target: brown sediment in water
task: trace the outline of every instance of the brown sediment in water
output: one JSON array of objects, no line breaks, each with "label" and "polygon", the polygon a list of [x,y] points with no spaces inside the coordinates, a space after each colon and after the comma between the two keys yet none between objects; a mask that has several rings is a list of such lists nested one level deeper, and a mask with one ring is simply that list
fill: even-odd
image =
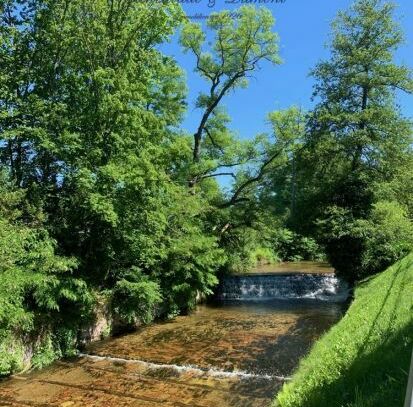
[{"label": "brown sediment in water", "polygon": [[83,357],[63,362],[58,362],[46,369],[4,381],[0,385],[0,406],[37,406],[84,407],[147,406],[262,407],[269,406],[272,398],[282,385],[282,378],[290,375],[313,342],[341,316],[342,306],[335,304],[322,304],[315,302],[288,303],[284,301],[241,304],[231,305],[200,306],[192,315],[178,318],[169,322],[154,324],[134,333],[93,344],[84,352],[101,357]]},{"label": "brown sediment in water", "polygon": [[266,264],[255,267],[248,272],[243,275],[257,274],[293,274],[297,273],[310,274],[333,274],[335,271],[333,267],[329,263],[325,262],[300,261],[298,262],[284,262],[272,264]]}]

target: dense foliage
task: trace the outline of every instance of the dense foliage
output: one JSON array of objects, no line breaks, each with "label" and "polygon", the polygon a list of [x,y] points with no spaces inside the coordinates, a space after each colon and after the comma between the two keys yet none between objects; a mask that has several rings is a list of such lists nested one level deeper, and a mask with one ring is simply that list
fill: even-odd
[{"label": "dense foliage", "polygon": [[319,63],[312,72],[316,82],[314,90],[315,108],[305,116],[302,128],[297,127],[295,133],[301,147],[293,153],[283,170],[271,174],[267,195],[274,194],[269,204],[280,214],[286,216],[288,225],[297,233],[313,237],[323,246],[331,263],[346,279],[353,281],[382,270],[410,251],[412,247],[412,176],[413,172],[412,123],[402,115],[396,103],[397,92],[413,90],[412,74],[408,68],[393,62],[393,54],[402,41],[402,33],[393,19],[393,5],[379,0],[359,0],[347,11],[341,12],[333,24],[330,59]]},{"label": "dense foliage", "polygon": [[[331,60],[319,64],[313,73],[318,82],[315,92],[321,100],[313,115],[310,142],[315,143],[315,152],[319,149],[327,156],[334,153],[334,158],[328,163],[335,166],[334,176],[329,172],[330,195],[325,199],[320,216],[324,229],[322,236],[334,265],[349,277],[355,279],[381,270],[399,258],[400,254],[408,254],[409,246],[405,231],[409,221],[402,216],[398,216],[390,210],[385,210],[385,204],[376,196],[383,182],[393,182],[398,166],[411,161],[412,153],[412,124],[401,115],[395,103],[395,90],[413,91],[411,73],[408,69],[393,62],[393,53],[402,40],[401,32],[392,19],[393,6],[376,0],[356,2],[350,10],[340,14],[334,25]],[[388,261],[372,263],[367,259],[374,240],[371,235],[383,235],[383,227],[388,227],[386,243],[390,246],[387,250]],[[352,260],[335,261],[338,248],[352,248]],[[369,222],[364,235],[357,230],[365,222]],[[401,235],[395,240],[389,237],[399,228]],[[336,231],[336,221],[343,216],[345,221],[338,220],[341,225]],[[379,211],[381,220],[375,223]],[[401,207],[408,203],[400,200]],[[405,243],[405,251],[400,249]],[[394,201],[393,208],[398,206]]]},{"label": "dense foliage", "polygon": [[[268,113],[269,133],[241,140],[231,129],[231,120],[223,104],[227,95],[249,85],[248,80],[263,63],[280,64],[278,40],[271,12],[263,7],[242,6],[235,15],[227,11],[212,13],[205,27],[187,21],[178,2],[143,2],[132,0],[27,0],[23,1],[3,0],[0,9],[0,375],[15,369],[16,360],[7,359],[14,337],[40,336],[33,361],[39,366],[58,356],[73,351],[80,326],[91,318],[91,309],[101,295],[109,299],[112,312],[127,325],[150,321],[157,316],[171,317],[194,308],[197,298],[211,294],[221,272],[242,271],[262,262],[329,259],[342,275],[351,281],[383,269],[411,249],[413,232],[412,219],[413,166],[411,122],[402,117],[395,103],[396,89],[412,91],[411,71],[393,62],[393,54],[402,37],[392,18],[392,7],[377,0],[359,0],[348,13],[342,13],[335,24],[331,59],[314,68],[316,107],[309,113],[295,107]],[[179,29],[181,47],[193,57],[194,71],[204,79],[206,88],[201,91],[194,107],[201,111],[200,121],[191,136],[179,128],[187,106],[184,74],[174,59],[161,52],[162,45]],[[220,176],[234,180],[225,190],[219,184]]]},{"label": "dense foliage", "polygon": [[22,335],[44,331],[46,321],[70,323],[75,338],[80,318],[70,320],[71,309],[79,314],[98,292],[109,293],[114,311],[127,322],[152,320],[157,312],[173,315],[194,305],[197,292],[207,294],[216,282],[215,271],[223,261],[223,252],[218,248],[217,237],[204,228],[210,204],[201,196],[193,196],[176,173],[184,166],[189,144],[176,130],[185,106],[185,87],[181,70],[172,59],[162,54],[156,47],[168,38],[184,20],[180,7],[172,3],[159,7],[148,2],[125,1],[4,1],[1,5],[0,28],[0,127],[1,131],[0,158],[4,176],[1,180],[2,191],[10,187],[10,191],[2,195],[1,232],[1,333],[7,336],[16,328]]},{"label": "dense foliage", "polygon": [[[242,143],[227,132],[225,114],[218,104],[227,92],[246,85],[247,72],[255,70],[260,60],[269,59],[277,63],[277,39],[272,30],[273,18],[268,10],[243,7],[235,20],[226,12],[214,14],[208,24],[216,34],[215,60],[211,59],[207,50],[201,51],[203,36],[200,27],[187,23],[178,4],[167,2],[161,7],[150,2],[122,1],[28,1],[2,1],[0,20],[0,163],[2,171],[1,254],[1,344],[4,355],[12,349],[12,338],[41,335],[32,361],[39,366],[73,348],[79,326],[89,318],[90,309],[101,294],[110,299],[112,310],[125,323],[149,322],[157,315],[171,316],[193,309],[198,295],[208,295],[217,281],[216,273],[222,267],[232,264],[223,235],[231,213],[223,208],[225,200],[214,177],[215,169],[234,161],[244,164],[260,155],[263,145],[261,140]],[[182,27],[182,46],[196,54],[196,68],[212,81],[211,97],[200,95],[198,107],[207,111],[201,130],[210,134],[201,157],[195,159],[191,139],[180,132],[179,126],[185,107],[186,88],[182,72],[174,60],[161,53],[158,46],[168,39],[178,27]],[[239,241],[233,248],[251,259],[259,243],[248,249]],[[68,328],[60,350],[55,345],[61,327]],[[2,375],[13,369],[11,360],[2,367]],[[238,199],[239,193],[230,202],[231,207]]]},{"label": "dense foliage", "polygon": [[[54,343],[51,350],[52,356],[67,354],[74,346],[74,340],[69,340],[66,344],[60,341],[70,336],[69,327],[73,330],[80,327],[79,321],[89,314],[93,299],[85,281],[72,275],[78,264],[75,258],[65,258],[55,254],[56,243],[42,226],[41,214],[25,203],[25,192],[12,187],[8,182],[4,173],[1,173],[0,196],[0,363],[0,376],[20,367],[21,357],[16,346],[17,338],[32,333],[36,328],[54,333]],[[51,341],[48,335],[39,342],[39,347],[44,346],[45,341]],[[36,366],[36,357],[33,362]]]}]

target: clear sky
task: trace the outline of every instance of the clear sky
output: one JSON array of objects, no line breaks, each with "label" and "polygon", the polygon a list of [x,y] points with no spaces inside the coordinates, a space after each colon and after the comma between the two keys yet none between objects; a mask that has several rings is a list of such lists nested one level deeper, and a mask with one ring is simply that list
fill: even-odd
[{"label": "clear sky", "polygon": [[[324,49],[330,33],[330,23],[338,11],[346,8],[351,4],[351,0],[285,0],[284,3],[266,4],[276,18],[275,31],[280,35],[280,53],[284,63],[275,67],[264,63],[247,89],[239,89],[225,98],[223,102],[232,118],[231,128],[241,136],[249,138],[260,132],[267,131],[266,118],[268,112],[289,107],[294,104],[307,109],[312,107],[311,99],[313,80],[308,75],[318,60],[328,57],[328,50]],[[193,72],[194,58],[190,55],[183,54],[175,37],[171,43],[162,48],[166,53],[174,56],[186,72],[189,91],[188,100],[189,104],[187,113],[183,126],[188,132],[193,133],[198,122],[200,113],[194,109],[194,101],[200,91],[206,89],[206,83]],[[396,60],[413,68],[413,0],[396,0],[398,7],[396,13],[405,34],[405,43],[396,53]],[[188,15],[202,14],[207,15],[214,11],[237,8],[240,4],[229,4],[224,0],[215,0],[215,7],[208,7],[209,0],[187,0],[199,4],[182,4]],[[399,102],[405,115],[413,118],[413,95],[400,95]]]}]

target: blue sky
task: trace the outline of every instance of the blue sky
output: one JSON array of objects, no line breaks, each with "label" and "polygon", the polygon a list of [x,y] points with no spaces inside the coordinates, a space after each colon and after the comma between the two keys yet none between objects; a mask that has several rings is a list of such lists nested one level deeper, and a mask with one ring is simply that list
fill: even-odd
[{"label": "blue sky", "polygon": [[[313,80],[308,75],[318,60],[328,57],[328,51],[324,47],[330,35],[330,23],[338,11],[351,5],[351,0],[285,0],[284,3],[266,4],[276,18],[275,31],[280,35],[280,55],[285,63],[275,67],[264,63],[247,89],[239,89],[224,99],[224,103],[232,119],[231,128],[243,138],[248,138],[267,130],[266,119],[268,112],[295,105],[302,106],[305,110],[312,107],[311,99]],[[175,37],[172,43],[163,48],[164,52],[175,57],[186,72],[189,91],[188,99],[189,107],[182,127],[192,134],[199,120],[200,111],[194,110],[194,101],[200,91],[206,89],[207,84],[193,72],[194,60],[192,56],[183,54]],[[396,55],[396,60],[413,68],[413,0],[398,0],[397,16],[405,33],[405,42]],[[240,5],[226,4],[224,0],[217,0],[214,8],[208,8],[208,0],[197,0],[199,4],[184,4],[183,6],[188,15],[201,14],[207,15],[214,11],[225,9],[235,9]],[[413,95],[400,95],[399,100],[402,110],[406,116],[413,118]]]}]

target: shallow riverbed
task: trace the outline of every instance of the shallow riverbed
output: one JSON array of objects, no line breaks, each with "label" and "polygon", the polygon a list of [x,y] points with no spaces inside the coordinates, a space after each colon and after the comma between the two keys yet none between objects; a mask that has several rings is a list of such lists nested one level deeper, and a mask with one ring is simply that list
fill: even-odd
[{"label": "shallow riverbed", "polygon": [[169,322],[153,324],[134,333],[93,344],[78,358],[57,363],[41,371],[19,376],[0,383],[0,406],[106,406],[165,406],[262,407],[269,406],[274,395],[295,369],[299,360],[309,349],[312,343],[326,330],[340,318],[344,310],[343,304],[302,300],[298,301],[269,301],[224,303],[199,307],[192,315],[179,317]]}]

